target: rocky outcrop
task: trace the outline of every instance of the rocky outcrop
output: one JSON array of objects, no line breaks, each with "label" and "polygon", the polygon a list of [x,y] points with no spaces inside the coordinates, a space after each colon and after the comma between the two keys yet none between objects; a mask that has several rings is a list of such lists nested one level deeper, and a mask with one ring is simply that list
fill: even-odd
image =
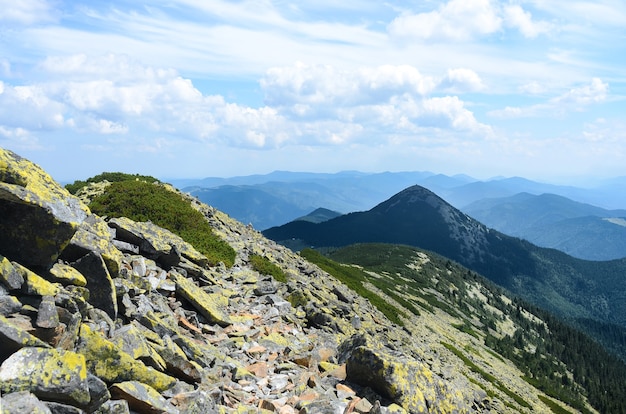
[{"label": "rocky outcrop", "polygon": [[75,198],[67,198],[67,192],[56,184],[41,168],[12,152],[0,148],[0,235],[0,253],[29,267],[47,269],[55,262],[59,254],[68,243],[88,213],[87,208]]},{"label": "rocky outcrop", "polygon": [[[234,267],[212,266],[200,253],[177,236],[150,223],[137,223],[125,218],[106,220],[91,214],[88,208],[53,182],[42,170],[6,150],[0,150],[0,176],[5,194],[29,194],[21,198],[13,195],[0,197],[0,212],[13,211],[12,215],[1,215],[3,229],[21,228],[3,233],[0,254],[0,387],[3,412],[102,413],[351,413],[492,412],[504,404],[487,396],[476,380],[470,381],[461,370],[450,372],[416,335],[417,330],[395,327],[370,303],[294,253],[262,237],[260,233],[189,197],[190,201],[213,227],[214,231],[238,251]],[[264,256],[286,273],[288,282],[279,282],[252,269],[248,259],[252,254]],[[21,253],[34,250],[34,242],[44,247],[33,259]],[[449,361],[455,356],[438,347]]]}]

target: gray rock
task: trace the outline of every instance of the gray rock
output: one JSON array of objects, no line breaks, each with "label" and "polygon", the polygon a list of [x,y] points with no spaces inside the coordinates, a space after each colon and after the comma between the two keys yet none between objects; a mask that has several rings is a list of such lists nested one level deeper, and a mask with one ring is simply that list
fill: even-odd
[{"label": "gray rock", "polygon": [[0,408],[2,413],[3,414],[52,414],[48,406],[41,401],[34,395],[27,391],[21,391],[2,395],[1,400],[2,404]]},{"label": "gray rock", "polygon": [[56,307],[54,298],[51,296],[44,296],[39,306],[37,316],[36,325],[41,328],[55,328],[59,326],[59,316]]},{"label": "gray rock", "polygon": [[114,320],[117,316],[117,297],[115,288],[108,269],[101,255],[92,251],[71,264],[73,267],[86,277],[87,281],[87,287],[90,293],[89,302],[95,307],[103,310]]},{"label": "gray rock", "polygon": [[117,383],[111,386],[110,390],[113,397],[126,400],[132,410],[142,413],[160,413],[177,414],[180,412],[155,390],[147,385],[136,381],[125,381],[127,382]]},{"label": "gray rock", "polygon": [[0,293],[0,315],[7,316],[20,310],[23,304],[14,296],[9,295],[6,293]]}]

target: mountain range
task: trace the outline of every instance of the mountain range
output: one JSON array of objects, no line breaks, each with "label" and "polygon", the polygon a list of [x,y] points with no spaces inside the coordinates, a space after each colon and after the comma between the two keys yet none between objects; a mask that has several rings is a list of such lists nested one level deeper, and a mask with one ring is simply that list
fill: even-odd
[{"label": "mountain range", "polygon": [[483,181],[464,175],[450,176],[428,172],[400,172],[368,173],[349,171],[333,174],[307,173],[277,171],[270,174],[224,178],[208,178],[200,180],[174,180],[175,185],[206,203],[215,206],[240,221],[251,224],[255,229],[264,230],[305,216],[319,207],[344,214],[357,211],[365,211],[412,185],[420,185],[433,191],[452,205],[491,227],[509,235],[524,238],[542,247],[553,247],[579,258],[594,260],[608,260],[626,257],[624,228],[619,226],[623,210],[615,210],[626,205],[626,181],[623,177],[596,183],[589,187],[579,187],[548,184],[517,177],[492,179]]},{"label": "mountain range", "polygon": [[520,193],[510,197],[498,198],[488,198],[476,201],[464,207],[463,211],[479,221],[506,234],[526,239],[539,246],[555,248],[575,257],[591,260],[610,260],[626,257],[626,210],[609,210],[583,203],[573,201],[565,197],[552,194],[535,195],[527,193]]},{"label": "mountain range", "polygon": [[626,259],[596,262],[577,259],[554,249],[541,248],[527,241],[506,235],[490,228],[457,209],[429,190],[420,186],[412,186],[367,211],[347,214],[318,224],[302,221],[296,221],[265,230],[263,234],[269,238],[297,250],[305,247],[334,248],[359,243],[377,242],[409,245],[435,252],[455,261],[487,277],[525,300],[573,321],[593,320],[618,326],[623,329],[626,325]]}]

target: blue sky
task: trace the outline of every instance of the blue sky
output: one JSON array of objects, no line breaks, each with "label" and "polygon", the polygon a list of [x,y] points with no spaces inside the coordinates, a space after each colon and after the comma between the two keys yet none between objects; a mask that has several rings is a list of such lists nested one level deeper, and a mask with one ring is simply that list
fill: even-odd
[{"label": "blue sky", "polygon": [[446,1],[262,1],[158,0],[149,2],[129,1],[0,0],[0,145],[38,163],[60,181],[85,178],[104,171],[121,171],[173,178],[245,175],[279,170],[333,172],[344,170],[377,171],[429,171],[448,174],[465,173],[476,177],[517,176],[562,183],[583,179],[626,175],[626,1],[531,0],[527,1],[454,0]]}]

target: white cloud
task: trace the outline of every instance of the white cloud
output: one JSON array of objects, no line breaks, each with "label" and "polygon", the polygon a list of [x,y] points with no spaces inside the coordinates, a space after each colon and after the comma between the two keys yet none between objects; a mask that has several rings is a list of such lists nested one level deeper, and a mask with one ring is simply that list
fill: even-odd
[{"label": "white cloud", "polygon": [[399,16],[391,22],[388,29],[391,34],[403,37],[414,37],[422,39],[447,40],[469,40],[477,36],[489,34],[499,31],[503,21],[498,15],[497,4],[489,0],[452,0],[435,10],[430,12],[414,14],[408,13]]},{"label": "white cloud", "polygon": [[538,21],[540,22],[533,21],[531,13],[524,10],[520,5],[511,4],[504,7],[503,13],[506,24],[511,27],[516,28],[527,38],[534,38],[543,33],[547,33],[551,31],[553,26],[549,23],[544,21]]},{"label": "white cloud", "polygon": [[431,40],[467,41],[479,37],[501,32],[506,27],[517,29],[524,37],[533,38],[552,29],[552,25],[543,21],[534,21],[530,12],[524,10],[521,6],[516,4],[500,5],[498,1],[492,0],[451,0],[432,11],[420,13],[405,12],[393,20],[388,27],[389,32],[395,36]]},{"label": "white cloud", "polygon": [[512,118],[561,115],[568,112],[578,112],[583,111],[590,105],[600,103],[606,100],[609,87],[608,83],[604,83],[600,78],[593,78],[588,85],[572,88],[568,91],[543,103],[522,107],[512,107],[508,106],[503,109],[491,111],[487,114],[491,116],[502,118]]},{"label": "white cloud", "polygon": [[29,25],[42,22],[48,22],[54,20],[53,9],[46,0],[21,0],[17,1],[13,0],[0,0],[0,22],[15,23],[26,25]]},{"label": "white cloud", "polygon": [[441,80],[438,85],[438,88],[448,91],[455,92],[474,92],[482,90],[486,87],[483,82],[476,72],[470,69],[462,68],[456,69],[449,69],[446,74]]},{"label": "white cloud", "polygon": [[269,69],[261,80],[261,86],[264,90],[266,103],[273,106],[300,105],[298,110],[303,110],[305,105],[353,105],[386,101],[397,94],[426,95],[436,87],[433,79],[420,73],[416,68],[406,65],[395,66],[387,65],[371,68],[362,68],[354,70],[341,70],[329,65],[307,65],[302,62],[289,67],[276,67]]}]

